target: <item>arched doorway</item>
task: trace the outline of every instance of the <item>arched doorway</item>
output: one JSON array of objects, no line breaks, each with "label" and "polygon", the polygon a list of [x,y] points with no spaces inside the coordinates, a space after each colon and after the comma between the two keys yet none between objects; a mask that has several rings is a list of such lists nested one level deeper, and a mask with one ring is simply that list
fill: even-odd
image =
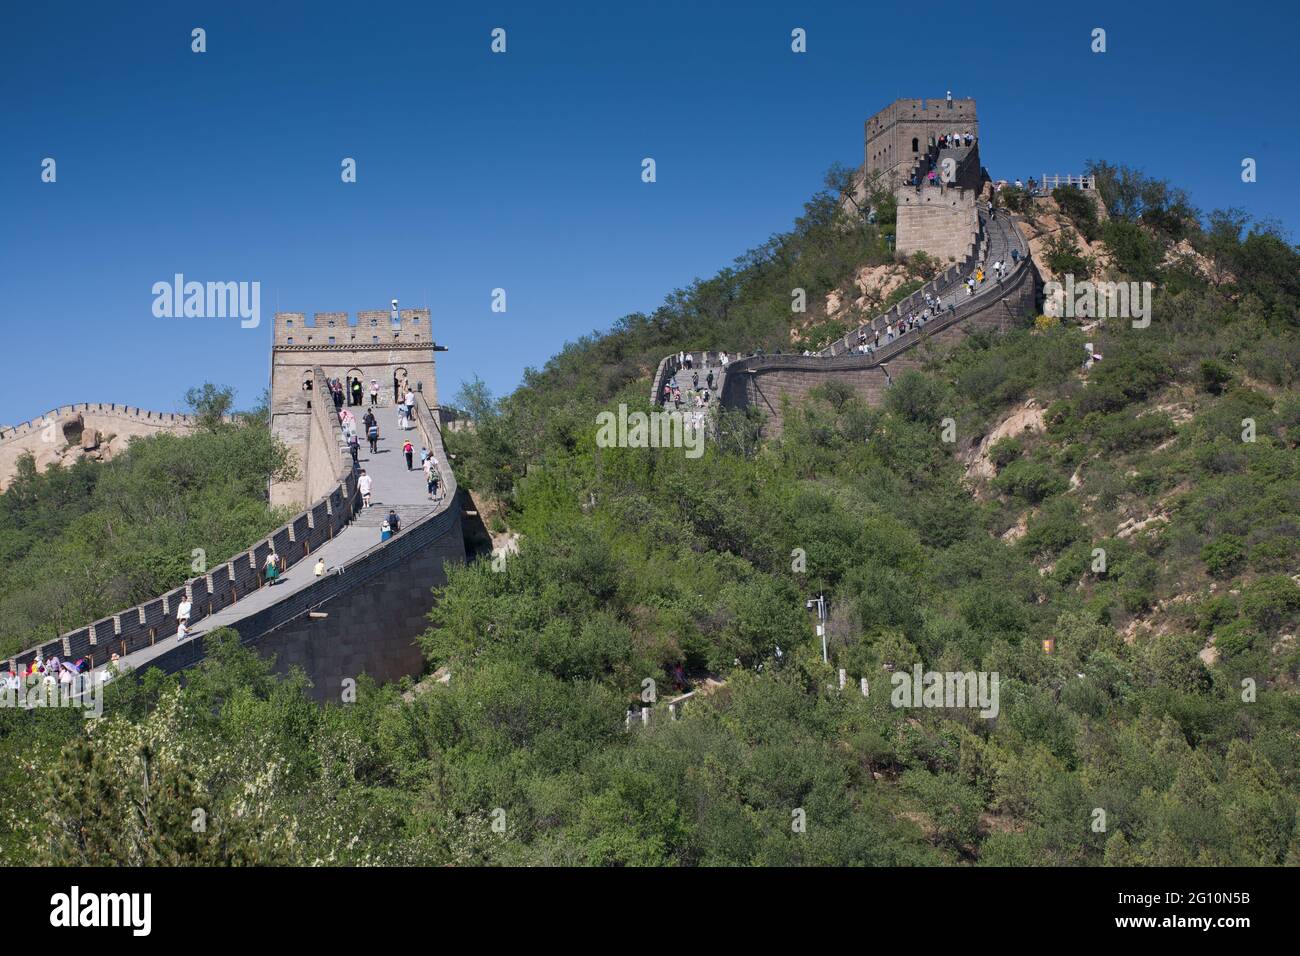
[{"label": "arched doorway", "polygon": [[408,385],[408,374],[406,368],[400,367],[394,370],[393,381],[394,405],[399,404],[403,402]]},{"label": "arched doorway", "polygon": [[360,369],[353,367],[346,374],[345,386],[348,405],[362,406],[365,392],[365,383]]}]

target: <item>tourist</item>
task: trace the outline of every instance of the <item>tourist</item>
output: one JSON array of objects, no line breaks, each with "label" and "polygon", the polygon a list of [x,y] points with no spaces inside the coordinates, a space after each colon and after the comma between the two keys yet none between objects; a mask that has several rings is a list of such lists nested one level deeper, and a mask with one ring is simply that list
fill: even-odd
[{"label": "tourist", "polygon": [[400,520],[394,509],[390,508],[387,518],[387,522],[393,534],[396,534],[400,529]]},{"label": "tourist", "polygon": [[379,385],[377,380],[372,379],[370,383],[370,405],[373,407],[378,405],[378,401]]},{"label": "tourist", "polygon": [[685,355],[685,367],[689,370],[693,368],[693,357],[691,353],[687,352]]},{"label": "tourist", "polygon": [[177,609],[176,615],[178,622],[188,623],[191,617],[192,605],[189,595],[183,595]]},{"label": "tourist", "polygon": [[427,449],[422,445],[420,452],[420,458],[421,468],[423,468],[426,461],[429,457],[429,453]]},{"label": "tourist", "polygon": [[265,580],[268,585],[274,585],[279,578],[280,574],[278,555],[272,550],[267,556],[264,567]]},{"label": "tourist", "polygon": [[184,641],[188,635],[188,626],[186,621],[179,621],[177,630],[176,637],[178,643]]},{"label": "tourist", "polygon": [[363,500],[363,506],[367,508],[371,506],[372,478],[362,469],[358,478],[358,488]]},{"label": "tourist", "polygon": [[317,578],[321,577],[324,575],[326,568],[323,558],[319,558],[314,567],[314,573]]},{"label": "tourist", "polygon": [[406,417],[409,419],[413,418],[415,405],[415,392],[408,387],[405,395]]},{"label": "tourist", "polygon": [[377,443],[379,436],[379,432],[377,422],[372,421],[367,430],[368,439],[371,453],[376,455],[377,451]]},{"label": "tourist", "polygon": [[359,466],[359,440],[354,432],[348,439],[348,447],[352,457],[354,467]]},{"label": "tourist", "polygon": [[710,389],[712,389],[714,385],[714,376],[712,370],[708,370],[706,377],[706,386]]},{"label": "tourist", "polygon": [[352,380],[352,405],[359,407],[363,404],[362,398],[363,390],[362,382],[358,377]]},{"label": "tourist", "polygon": [[403,449],[403,453],[406,459],[408,471],[413,470],[413,462],[414,448],[409,439],[404,442]]}]

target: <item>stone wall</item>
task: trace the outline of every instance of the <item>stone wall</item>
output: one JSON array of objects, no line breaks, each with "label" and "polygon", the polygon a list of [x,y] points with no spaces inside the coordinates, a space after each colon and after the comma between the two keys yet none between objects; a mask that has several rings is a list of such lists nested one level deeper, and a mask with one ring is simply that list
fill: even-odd
[{"label": "stone wall", "polygon": [[[138,606],[127,609],[26,650],[8,660],[12,670],[27,666],[36,657],[88,658],[92,667],[106,663],[114,652],[126,656],[174,633],[174,609],[185,595],[192,600],[191,623],[195,623],[237,602],[242,596],[265,585],[258,571],[272,549],[284,557],[287,568],[299,563],[327,541],[350,521],[356,505],[356,485],[348,457],[335,459],[334,481],[312,506],[254,545],[170,592]],[[337,448],[342,432],[335,420],[333,427],[338,436],[334,443]],[[320,369],[315,370],[323,383]]]},{"label": "stone wall", "polygon": [[275,482],[270,491],[273,506],[300,506],[313,497],[332,471],[334,449],[321,441],[320,428],[312,423],[308,403],[334,409],[328,390],[304,390],[304,384],[319,366],[327,379],[359,378],[363,383],[363,405],[370,403],[370,381],[378,382],[380,405],[392,406],[397,388],[404,392],[407,385],[421,394],[434,409],[438,405],[436,371],[430,314],[429,309],[400,309],[396,324],[387,311],[361,311],[354,321],[344,312],[316,313],[310,322],[305,313],[277,312],[274,321],[271,394],[272,432],[294,452],[301,476],[295,482]]},{"label": "stone wall", "polygon": [[979,233],[979,222],[976,207],[977,191],[948,185],[926,186],[918,188],[905,187],[897,191],[897,229],[896,250],[900,256],[908,257],[919,250],[937,258],[944,263],[960,261],[968,257]]},{"label": "stone wall", "polygon": [[865,170],[869,174],[892,171],[899,175],[908,172],[919,156],[925,153],[931,137],[947,133],[969,131],[978,136],[978,124],[975,100],[970,97],[955,100],[937,99],[898,99],[867,120],[864,125]]},{"label": "stone wall", "polygon": [[1031,261],[1020,264],[1004,283],[1002,295],[977,299],[869,355],[752,357],[734,361],[729,367],[720,403],[727,408],[758,407],[768,418],[763,434],[774,437],[782,432],[786,401],[797,404],[807,398],[810,391],[833,380],[846,384],[858,396],[874,406],[882,403],[890,382],[909,369],[920,368],[927,360],[951,349],[975,330],[1005,330],[1028,323],[1034,312],[1040,283]]},{"label": "stone wall", "polygon": [[[429,626],[426,616],[433,605],[432,588],[446,582],[444,563],[465,560],[458,488],[452,469],[446,469],[443,506],[386,542],[378,543],[326,576],[233,624],[242,642],[276,658],[277,672],[299,665],[313,682],[313,694],[319,701],[338,701],[342,681],[366,673],[383,682],[422,672],[424,659],[415,639]],[[305,558],[348,521],[357,495],[350,468],[345,484],[328,499],[221,567],[155,600],[73,632],[39,647],[41,657],[88,657],[93,667],[106,662],[112,653],[126,654],[154,643],[164,624],[185,592],[192,596],[194,623],[237,600],[239,594],[263,585],[257,572],[272,543],[290,566]],[[204,642],[196,639],[171,647],[147,664],[170,674],[195,665],[204,658]],[[416,423],[424,442],[440,461],[448,461],[434,412],[423,398],[417,398]],[[29,665],[39,649],[33,648],[9,661],[15,669]]]},{"label": "stone wall", "polygon": [[28,453],[32,454],[41,472],[55,462],[70,465],[83,454],[80,443],[72,440],[74,431],[93,430],[98,433],[98,457],[108,458],[126,448],[131,438],[146,437],[161,433],[189,434],[198,425],[192,417],[182,414],[156,412],[125,405],[105,403],[77,403],[54,409],[39,418],[0,431],[0,492],[4,489],[15,473],[18,459]]}]

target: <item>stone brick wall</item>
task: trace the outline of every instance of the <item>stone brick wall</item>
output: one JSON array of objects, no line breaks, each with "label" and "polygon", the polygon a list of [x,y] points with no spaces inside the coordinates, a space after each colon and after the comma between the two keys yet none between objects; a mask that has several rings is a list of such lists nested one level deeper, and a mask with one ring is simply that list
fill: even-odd
[{"label": "stone brick wall", "polygon": [[[422,673],[425,659],[416,639],[429,627],[427,615],[434,603],[432,588],[447,583],[445,564],[465,561],[460,495],[454,474],[447,468],[444,506],[388,541],[375,545],[337,570],[274,605],[235,624],[242,643],[256,647],[260,654],[274,656],[278,673],[300,666],[312,681],[314,698],[322,702],[339,702],[343,681],[367,674],[382,683]],[[436,414],[422,398],[417,400],[416,424],[425,443],[440,461],[448,461]],[[203,658],[203,641],[191,641],[169,650],[149,664],[169,673],[195,665]]]},{"label": "stone brick wall", "polygon": [[[415,640],[428,626],[426,615],[433,605],[433,587],[446,583],[445,562],[465,561],[460,497],[454,473],[446,469],[443,506],[388,541],[374,545],[333,572],[261,611],[235,622],[242,643],[256,647],[260,654],[275,655],[277,671],[285,672],[295,665],[303,668],[314,684],[314,696],[320,701],[338,700],[342,680],[366,673],[383,682],[421,673],[424,658]],[[193,601],[192,621],[196,623],[237,600],[240,595],[263,585],[257,571],[273,543],[290,567],[304,559],[349,521],[356,498],[355,482],[349,468],[346,479],[329,497],[235,558],[157,599],[79,629],[9,659],[11,668],[27,667],[36,656],[88,657],[93,667],[107,662],[113,653],[127,654],[172,635],[175,627],[165,623],[187,591]],[[203,641],[193,640],[171,648],[148,663],[168,673],[182,670],[203,660]],[[426,446],[442,461],[448,461],[435,411],[419,396],[416,409],[416,425]]]},{"label": "stone brick wall", "polygon": [[126,405],[107,403],[77,403],[59,407],[34,420],[0,430],[0,492],[4,489],[15,473],[18,459],[28,453],[32,454],[39,470],[43,470],[56,460],[61,460],[64,447],[68,444],[70,430],[74,427],[97,431],[101,443],[106,443],[109,436],[116,436],[117,440],[149,436],[161,433],[189,434],[198,424],[192,417],[182,414],[157,412]]},{"label": "stone brick wall", "polygon": [[271,395],[272,432],[295,454],[301,474],[298,481],[273,483],[270,502],[277,506],[305,505],[331,480],[334,452],[311,419],[308,403],[333,409],[330,393],[315,386],[311,392],[302,387],[319,366],[327,379],[361,378],[363,385],[363,403],[369,404],[369,382],[378,382],[380,404],[393,405],[395,383],[404,389],[406,384],[424,396],[432,408],[438,406],[436,373],[430,311],[426,309],[400,309],[396,326],[387,311],[359,311],[354,322],[346,312],[316,313],[310,322],[305,313],[277,312],[274,319]]},{"label": "stone brick wall", "polygon": [[977,299],[931,322],[920,330],[869,355],[749,357],[731,363],[720,399],[725,408],[756,407],[769,417],[763,433],[774,438],[782,432],[786,401],[796,404],[806,399],[811,390],[830,381],[841,381],[869,404],[880,405],[890,382],[909,369],[920,367],[931,358],[952,348],[974,331],[988,328],[1003,331],[1027,323],[1034,312],[1040,283],[1032,262],[1026,261],[1006,280],[1002,296]]},{"label": "stone brick wall", "polygon": [[927,186],[918,189],[906,187],[897,190],[897,228],[896,251],[905,258],[921,250],[945,263],[960,261],[968,257],[979,233],[979,222],[976,207],[977,191],[949,185]]},{"label": "stone brick wall", "polygon": [[890,171],[900,175],[909,171],[917,158],[925,153],[930,139],[945,133],[970,131],[978,136],[978,124],[975,99],[969,98],[954,99],[950,103],[944,98],[931,99],[898,99],[867,120],[864,125],[865,153],[865,168],[868,174]]}]

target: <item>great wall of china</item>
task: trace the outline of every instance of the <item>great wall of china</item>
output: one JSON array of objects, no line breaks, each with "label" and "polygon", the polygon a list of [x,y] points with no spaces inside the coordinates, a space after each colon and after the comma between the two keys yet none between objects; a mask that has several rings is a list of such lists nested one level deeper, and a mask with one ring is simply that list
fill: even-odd
[{"label": "great wall of china", "polygon": [[124,449],[131,438],[148,436],[162,432],[184,434],[191,432],[198,425],[190,415],[152,411],[128,405],[104,403],[78,403],[58,407],[33,420],[0,430],[0,492],[5,489],[15,473],[18,459],[27,453],[32,455],[39,471],[57,461],[63,465],[80,456],[107,458]]},{"label": "great wall of china", "polygon": [[[265,539],[166,594],[49,640],[10,659],[10,668],[21,669],[38,657],[86,658],[98,670],[116,653],[128,667],[154,666],[173,674],[203,660],[202,640],[176,641],[176,609],[183,597],[192,603],[191,621],[200,635],[222,625],[236,629],[242,642],[276,658],[278,670],[301,667],[311,679],[317,700],[337,699],[343,684],[365,672],[381,682],[421,673],[424,660],[415,640],[426,628],[433,587],[446,582],[444,564],[466,560],[461,501],[443,442],[429,310],[396,310],[361,313],[353,323],[345,313],[276,313],[272,351],[271,428],[300,464],[298,478],[272,484],[271,504],[299,504],[304,510]],[[899,252],[923,250],[950,264],[921,289],[816,354],[737,355],[723,366],[720,352],[690,352],[698,368],[713,367],[720,406],[762,409],[769,434],[780,434],[787,401],[798,402],[818,385],[836,380],[876,404],[895,377],[979,329],[1005,329],[1034,311],[1041,283],[1014,216],[976,199],[988,177],[978,165],[978,146],[940,149],[936,129],[977,130],[973,100],[899,100],[867,122],[866,159],[859,174],[895,176]],[[393,506],[404,522],[400,535],[376,543],[378,520],[362,510],[354,465],[327,387],[328,379],[381,383],[380,419],[386,435],[396,435],[395,401],[409,387],[416,393],[414,430],[439,463],[444,493],[432,504],[411,492],[394,447],[366,460],[384,507]],[[70,405],[0,433],[0,475],[10,474],[17,457],[91,429],[102,435],[191,431],[194,419],[116,405]],[[927,295],[941,305],[929,320],[864,355],[858,344],[926,307]],[[663,358],[651,379],[651,403],[661,403],[664,384],[681,368],[676,354]],[[963,284],[976,268],[1000,260],[1009,267],[998,282],[989,278],[970,295]],[[259,572],[272,550],[285,559],[285,584],[266,585]],[[947,156],[952,159],[950,180],[930,186],[921,176]],[[312,575],[309,557],[328,562],[328,574]]]},{"label": "great wall of china", "polygon": [[[415,639],[426,629],[433,588],[445,581],[444,563],[465,561],[460,495],[443,442],[433,369],[434,345],[427,332],[419,342],[384,313],[362,314],[355,328],[366,328],[367,343],[340,342],[332,335],[319,342],[294,342],[292,332],[279,333],[272,347],[272,428],[298,458],[299,478],[270,490],[273,503],[300,502],[304,509],[263,540],[161,596],[46,641],[8,659],[9,668],[20,671],[38,657],[86,658],[90,669],[104,669],[115,653],[127,668],[155,667],[172,674],[201,662],[205,648],[202,639],[177,640],[176,608],[185,597],[191,601],[191,624],[197,637],[220,626],[237,630],[241,641],[275,658],[278,671],[300,666],[311,680],[317,700],[337,700],[345,683],[365,673],[383,683],[421,672],[424,660]],[[326,381],[355,373],[407,383],[407,369],[424,377],[408,379],[416,390],[413,437],[430,450],[440,465],[441,493],[436,501],[425,501],[422,473],[407,474],[394,443],[402,439],[392,394],[383,392],[377,412],[387,449],[362,461],[376,483],[376,509],[363,510],[354,466]],[[185,416],[162,416],[131,408],[128,418],[154,424],[155,430],[187,431],[197,424]],[[383,543],[377,539],[383,511],[391,506],[402,518],[401,532]],[[283,557],[285,572],[279,584],[266,585],[260,572],[271,551]],[[122,406],[77,405],[58,410],[65,419],[105,409],[110,417]],[[5,434],[27,439],[49,426],[48,415]],[[301,313],[277,314],[277,330],[303,326]],[[328,313],[321,328],[347,325],[346,313]],[[325,560],[329,571],[317,578],[311,565]],[[429,314],[419,313],[427,330]]]},{"label": "great wall of china", "polygon": [[[886,177],[897,203],[897,251],[902,256],[921,251],[950,264],[924,286],[890,308],[814,354],[728,354],[715,350],[689,352],[694,368],[712,370],[719,406],[728,409],[758,408],[765,414],[765,435],[776,436],[783,431],[786,402],[798,404],[812,389],[834,380],[875,405],[883,401],[885,390],[900,373],[916,367],[978,330],[1005,330],[1034,313],[1043,285],[1015,217],[977,199],[988,178],[978,163],[978,129],[974,100],[898,100],[866,122],[865,160],[856,177],[860,188],[870,176]],[[930,319],[864,354],[857,346],[910,316],[919,316],[927,307],[927,298],[939,308]],[[664,388],[685,364],[676,352],[661,360],[651,380],[650,404],[665,405]],[[940,148],[939,136],[953,132],[972,135],[972,146]],[[926,170],[939,168],[949,158],[947,181],[925,182]],[[981,267],[988,277],[968,295],[964,282]],[[990,266],[1000,260],[1007,268],[1002,278],[993,277]]]}]

